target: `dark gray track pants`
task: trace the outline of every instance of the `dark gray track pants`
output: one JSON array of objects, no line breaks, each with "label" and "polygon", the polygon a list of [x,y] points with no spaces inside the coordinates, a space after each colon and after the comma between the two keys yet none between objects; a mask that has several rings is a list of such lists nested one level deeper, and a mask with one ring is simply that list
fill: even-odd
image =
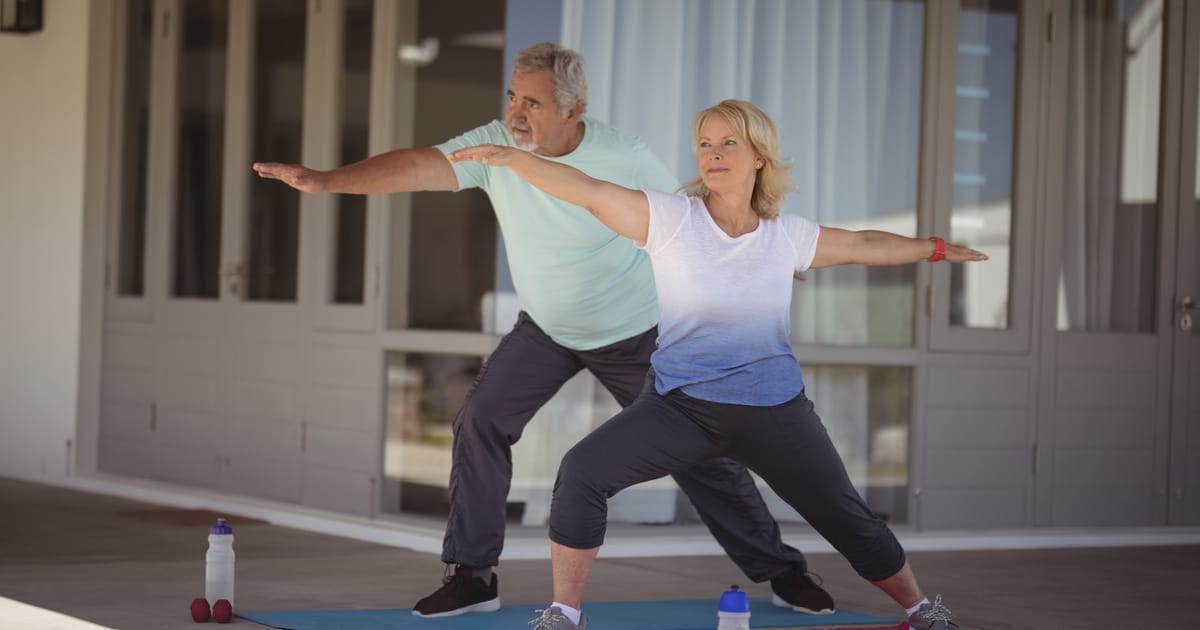
[{"label": "dark gray track pants", "polygon": [[760,407],[714,403],[693,398],[677,390],[661,396],[650,387],[630,406],[591,433],[568,452],[562,462],[556,482],[550,516],[550,539],[571,548],[588,549],[602,545],[606,524],[607,499],[628,486],[682,471],[715,457],[732,457],[754,471],[845,557],[861,576],[875,582],[895,575],[905,563],[905,553],[889,528],[868,508],[851,483],[842,462],[811,402],[802,393],[792,400],[776,406]]},{"label": "dark gray track pants", "polygon": [[[605,347],[588,351],[574,351],[557,344],[522,311],[512,331],[504,337],[484,365],[467,394],[454,426],[453,461],[450,482],[450,509],[442,556],[443,562],[475,566],[497,565],[505,535],[505,505],[512,477],[511,449],[532,417],[571,377],[587,368],[624,408],[642,392],[657,337],[656,329]],[[746,469],[730,459],[706,459],[670,472],[728,555],[750,579],[759,582],[775,577],[793,566],[807,567],[803,554],[782,542],[780,531]],[[630,426],[633,439],[638,439],[638,426]]]}]

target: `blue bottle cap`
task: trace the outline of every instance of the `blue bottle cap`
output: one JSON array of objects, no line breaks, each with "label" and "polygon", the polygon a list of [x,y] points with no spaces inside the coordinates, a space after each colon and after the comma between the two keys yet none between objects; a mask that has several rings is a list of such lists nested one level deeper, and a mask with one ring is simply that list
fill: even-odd
[{"label": "blue bottle cap", "polygon": [[746,593],[739,590],[739,586],[733,585],[729,590],[722,594],[718,608],[719,612],[742,613],[750,611],[749,601]]},{"label": "blue bottle cap", "polygon": [[232,528],[227,525],[224,518],[219,518],[217,521],[217,525],[210,527],[210,534],[217,535],[228,534],[232,534],[233,532]]}]

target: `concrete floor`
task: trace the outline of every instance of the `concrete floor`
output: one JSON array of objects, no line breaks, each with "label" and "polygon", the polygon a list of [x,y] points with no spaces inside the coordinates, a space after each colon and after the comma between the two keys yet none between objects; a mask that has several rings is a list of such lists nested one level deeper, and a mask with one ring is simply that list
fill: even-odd
[{"label": "concrete floor", "polygon": [[[174,509],[0,477],[0,596],[122,630],[180,630],[196,628],[187,613],[191,599],[203,595],[206,526],[218,515],[208,511]],[[928,594],[940,592],[965,629],[1007,630],[1090,628],[1181,629],[1200,628],[1200,546],[1155,546],[1147,547],[1004,551],[912,552],[909,557]],[[407,608],[438,585],[444,565],[433,555],[291,529],[231,516],[236,536],[238,610]],[[769,596],[767,586],[749,584],[726,558],[706,557],[600,559],[592,575],[586,596],[593,601],[716,597],[731,583],[740,583],[754,596]],[[898,609],[886,597],[855,575],[838,555],[813,554],[811,563],[841,607],[897,618]],[[549,562],[542,560],[503,561],[499,569],[502,599],[509,603],[547,603],[551,590]],[[263,628],[240,619],[242,628]]]}]

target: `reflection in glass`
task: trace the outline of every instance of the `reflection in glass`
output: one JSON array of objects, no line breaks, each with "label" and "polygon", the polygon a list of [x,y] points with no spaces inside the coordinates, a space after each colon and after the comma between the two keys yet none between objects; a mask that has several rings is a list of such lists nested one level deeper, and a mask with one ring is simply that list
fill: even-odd
[{"label": "reflection in glass", "polygon": [[125,59],[125,77],[121,148],[122,153],[117,254],[116,294],[123,296],[144,296],[144,275],[146,208],[146,183],[149,109],[149,85],[153,16],[152,3],[148,0],[132,0],[128,6]]},{"label": "reflection in glass", "polygon": [[[448,483],[452,461],[453,423],[468,390],[484,362],[476,356],[391,353],[387,356],[387,413],[381,505],[384,512],[446,516],[448,512]],[[872,510],[893,522],[906,522],[912,395],[912,369],[907,367],[835,367],[803,365],[807,388],[853,481]],[[571,380],[536,414],[513,449],[513,482],[508,497],[508,521],[538,527],[548,518],[552,487],[561,458],[569,448],[621,409],[617,403],[591,375],[584,371]],[[669,477],[623,491],[609,501],[609,522],[652,523],[697,522],[695,513],[688,508],[677,513],[679,492]],[[758,484],[773,514],[782,521],[803,520],[760,480]]]},{"label": "reflection in glass", "polygon": [[[1200,261],[1200,253],[1195,253],[1200,247],[1200,102],[1198,102],[1197,117],[1197,150],[1195,186],[1195,195],[1196,201],[1193,207],[1193,217],[1192,222],[1195,227],[1194,239],[1191,244],[1195,248],[1193,255],[1193,260]],[[1192,279],[1191,296],[1194,300],[1200,301],[1200,273],[1194,270],[1191,274]],[[1193,324],[1191,332],[1194,337],[1200,337],[1200,315],[1200,311],[1192,310]]]},{"label": "reflection in glass", "polygon": [[[476,356],[392,352],[387,355],[386,390],[386,427],[381,508],[384,512],[447,516],[449,507],[447,491],[452,459],[453,424],[467,392],[481,368],[484,359]],[[588,372],[582,372],[567,382],[528,424],[512,451],[513,477],[507,508],[509,522],[543,526],[548,515],[551,493],[559,462],[567,450],[594,428],[620,410],[616,402]],[[624,509],[616,498],[610,505],[610,521],[660,522],[674,519],[674,501],[669,502],[669,510]]]},{"label": "reflection in glass", "polygon": [[991,260],[985,265],[952,265],[951,270],[951,296],[950,321],[951,325],[981,328],[1006,328],[1010,322],[1008,313],[1012,216],[1012,168],[1016,95],[1017,91],[1018,7],[1015,0],[966,0],[962,6],[958,48],[958,74],[956,86],[955,156],[953,179],[953,203],[948,240],[987,252]]},{"label": "reflection in glass", "polygon": [[[389,305],[388,327],[504,333],[511,329],[517,311],[503,307],[517,302],[511,291],[497,293],[497,222],[486,194],[475,188],[458,192],[423,192],[412,194],[412,217],[405,233],[393,233],[393,238],[408,238],[408,250],[393,248],[408,255],[406,271],[402,260],[392,260],[391,293],[398,298]],[[508,79],[502,47],[475,45],[472,40],[482,34],[496,36],[501,43],[505,29],[505,3],[468,0],[443,0],[420,2],[416,40],[434,37],[441,43],[435,62],[415,69],[415,118],[413,122],[414,147],[437,145],[503,115],[502,103]]]},{"label": "reflection in glass", "polygon": [[228,20],[228,12],[219,5],[205,0],[188,0],[184,3],[182,42],[178,84],[179,104],[177,197],[174,230],[174,253],[173,296],[218,298],[218,270],[220,257],[222,213],[221,205]]},{"label": "reflection in glass", "polygon": [[1068,125],[1066,131],[1066,175],[1057,325],[1059,330],[1152,332],[1159,213],[1157,186],[1161,89],[1163,6],[1162,0],[1132,0],[1116,4],[1073,0],[1069,38]]},{"label": "reflection in glass", "polygon": [[[373,0],[349,0],[346,4],[344,36],[344,57],[339,94],[342,100],[341,141],[340,164],[348,164],[367,158],[368,147]],[[335,304],[361,304],[364,300],[366,221],[366,195],[337,195],[335,221],[332,294],[326,298]]]},{"label": "reflection in glass", "polygon": [[[812,401],[844,463],[852,482],[873,511],[894,524],[908,521],[909,456],[912,400],[912,369],[908,367],[879,366],[875,367],[828,366],[802,365],[807,395]],[[773,514],[781,521],[801,521],[801,517],[760,481],[759,486]]]},{"label": "reflection in glass", "polygon": [[[257,7],[253,110],[253,156],[267,156],[271,162],[301,163],[304,66],[306,31],[306,3],[289,0],[259,0]],[[251,177],[251,201],[247,216],[245,300],[294,301],[296,297],[299,232],[299,191],[258,177]]]},{"label": "reflection in glass", "polygon": [[[749,76],[749,100],[760,104],[777,119],[781,138],[781,154],[793,160],[792,175],[799,188],[785,200],[783,211],[798,213],[825,225],[850,229],[879,229],[915,236],[925,5],[917,1],[822,0],[817,2],[772,4],[754,12],[754,36],[743,43],[751,55],[743,60]],[[793,294],[791,339],[797,343],[909,346],[913,343],[915,266],[890,267],[844,266],[811,271]],[[692,112],[713,104],[712,88],[693,98]],[[721,13],[723,3],[713,3],[713,10]],[[716,59],[717,67],[727,66],[728,60]],[[778,32],[803,34],[779,38]],[[685,171],[694,172],[694,162]]]},{"label": "reflection in glass", "polygon": [[386,373],[386,431],[384,451],[384,479],[381,510],[394,513],[404,512],[444,516],[448,514],[447,490],[450,470],[454,419],[471,384],[481,368],[482,358],[474,356],[388,353]]}]

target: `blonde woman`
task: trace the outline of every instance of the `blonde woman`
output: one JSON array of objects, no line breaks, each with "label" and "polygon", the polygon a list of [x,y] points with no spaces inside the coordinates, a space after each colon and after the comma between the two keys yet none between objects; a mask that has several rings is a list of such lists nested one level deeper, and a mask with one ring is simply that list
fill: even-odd
[{"label": "blonde woman", "polygon": [[918,630],[958,629],[946,608],[925,598],[893,533],[867,506],[851,484],[843,464],[805,393],[800,367],[790,348],[789,327],[793,275],[807,269],[849,264],[894,265],[924,260],[958,262],[987,260],[983,253],[934,239],[917,239],[879,231],[853,231],[824,227],[796,215],[779,215],[779,206],[789,186],[788,166],[780,161],[776,128],[769,116],[748,101],[727,100],[698,114],[692,127],[699,177],[678,194],[634,190],[592,178],[579,171],[515,148],[486,145],[457,150],[448,158],[507,168],[536,187],[560,199],[584,207],[615,232],[634,241],[650,255],[660,306],[659,337],[646,390],[629,406],[571,449],[562,460],[554,491],[550,524],[555,601],[534,623],[536,630],[572,630],[589,625],[580,609],[585,582],[605,534],[607,499],[625,487],[664,476],[715,457],[732,457],[757,473],[848,560],[854,569],[905,608],[911,627]]}]

